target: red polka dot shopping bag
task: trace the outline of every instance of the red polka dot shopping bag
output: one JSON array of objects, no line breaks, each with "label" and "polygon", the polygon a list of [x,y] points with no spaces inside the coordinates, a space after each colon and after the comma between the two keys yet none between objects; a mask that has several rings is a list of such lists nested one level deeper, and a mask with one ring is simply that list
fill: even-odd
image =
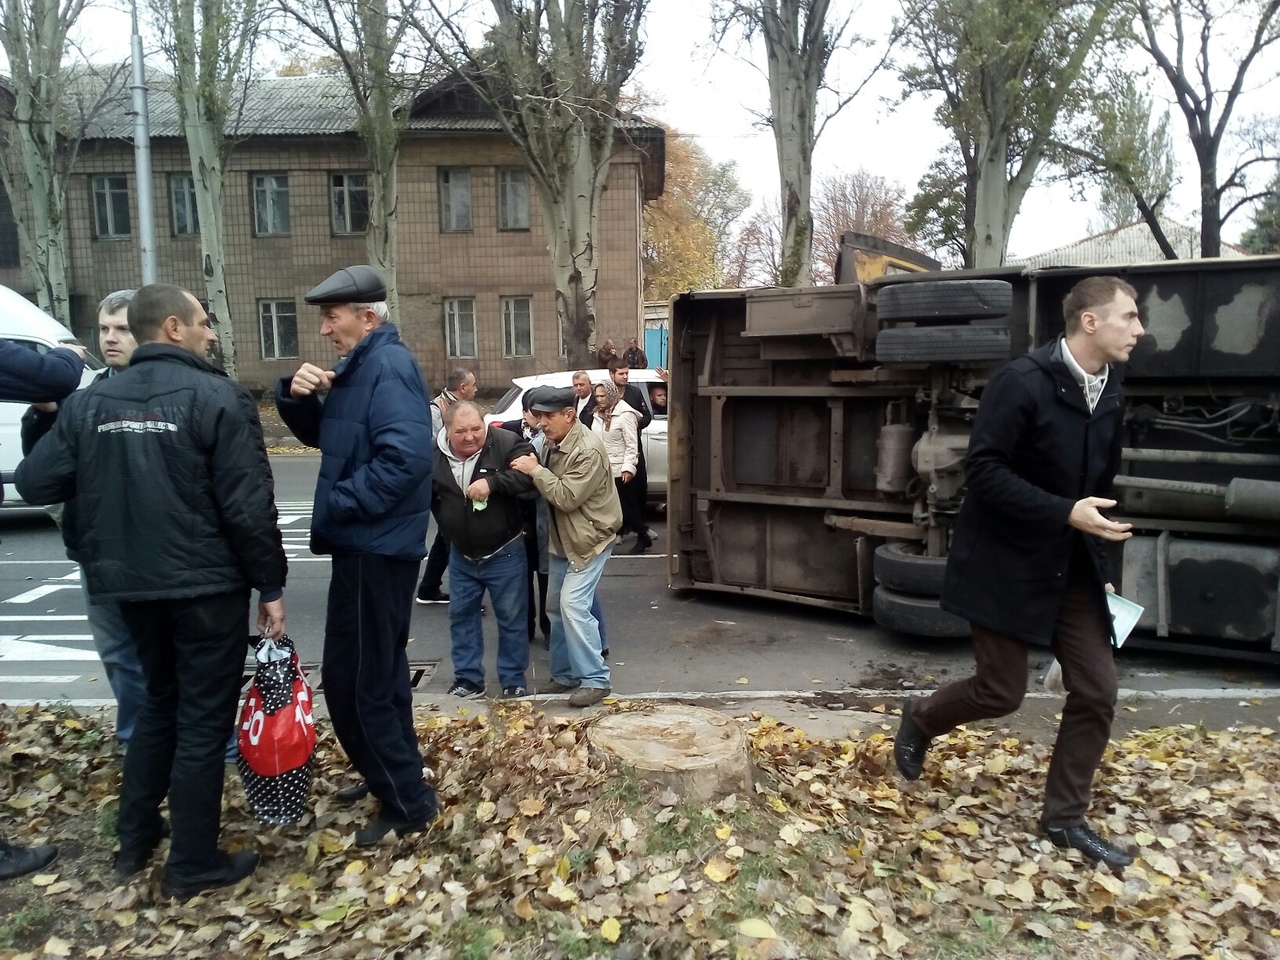
[{"label": "red polka dot shopping bag", "polygon": [[305,811],[312,778],[312,761],[317,739],[311,708],[312,695],[293,644],[287,635],[276,641],[264,637],[257,643],[255,675],[242,711],[238,738],[239,754],[238,764],[251,808],[259,821],[268,824],[297,823]]}]

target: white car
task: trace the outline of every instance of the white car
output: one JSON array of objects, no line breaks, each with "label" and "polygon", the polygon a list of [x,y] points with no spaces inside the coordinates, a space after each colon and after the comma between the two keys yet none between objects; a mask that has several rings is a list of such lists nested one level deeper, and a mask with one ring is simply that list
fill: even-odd
[{"label": "white car", "polygon": [[[17,292],[0,285],[0,338],[4,339],[42,354],[67,343],[79,342],[68,329]],[[13,486],[13,476],[22,457],[20,437],[20,420],[29,405],[24,402],[0,402],[0,468],[5,490],[5,505],[24,505]],[[87,384],[104,365],[91,355],[86,357],[81,386]]]},{"label": "white car", "polygon": [[[652,422],[641,434],[648,479],[648,501],[660,503],[665,502],[667,493],[668,452],[667,445],[667,415],[655,413]],[[485,417],[486,423],[504,422],[521,419],[522,415],[522,398],[526,391],[538,386],[572,387],[573,370],[514,378],[511,388],[495,405],[491,413]],[[653,369],[633,369],[629,370],[629,382],[644,390],[652,412],[652,399],[654,388],[659,386],[666,390],[667,385]],[[598,384],[610,376],[606,369],[587,370],[593,384]]]}]

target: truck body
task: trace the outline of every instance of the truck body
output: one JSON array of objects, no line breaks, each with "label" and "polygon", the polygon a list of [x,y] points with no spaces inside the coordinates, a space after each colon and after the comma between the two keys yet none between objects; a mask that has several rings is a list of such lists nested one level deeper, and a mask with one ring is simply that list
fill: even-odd
[{"label": "truck body", "polygon": [[672,586],[784,599],[865,615],[892,629],[927,636],[965,636],[969,627],[937,605],[952,529],[965,495],[964,462],[969,433],[985,383],[1003,363],[1063,334],[1062,299],[1079,278],[1101,273],[1121,276],[1135,287],[1146,332],[1122,372],[1126,396],[1124,453],[1113,518],[1134,523],[1133,539],[1111,547],[1117,590],[1145,608],[1135,637],[1151,646],[1205,647],[1268,659],[1280,657],[1280,256],[1081,268],[1068,267],[915,273],[817,288],[713,291],[680,295],[672,300],[669,495],[670,577]]}]

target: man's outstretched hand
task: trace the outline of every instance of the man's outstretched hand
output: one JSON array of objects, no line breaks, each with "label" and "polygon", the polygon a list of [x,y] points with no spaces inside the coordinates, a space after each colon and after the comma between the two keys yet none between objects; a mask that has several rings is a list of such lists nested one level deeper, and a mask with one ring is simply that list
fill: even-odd
[{"label": "man's outstretched hand", "polygon": [[1105,517],[1099,510],[1115,507],[1118,502],[1112,499],[1093,497],[1088,497],[1075,502],[1067,523],[1073,528],[1113,541],[1124,541],[1132,536],[1132,524],[1112,521]]}]

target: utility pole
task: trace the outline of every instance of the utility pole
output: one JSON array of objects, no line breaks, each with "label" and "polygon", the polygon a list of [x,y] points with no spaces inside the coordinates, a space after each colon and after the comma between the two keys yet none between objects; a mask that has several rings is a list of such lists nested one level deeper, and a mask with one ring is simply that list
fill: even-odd
[{"label": "utility pole", "polygon": [[138,25],[137,2],[132,0],[132,97],[134,120],[135,161],[142,285],[157,282],[156,243],[148,102],[142,41]]}]

